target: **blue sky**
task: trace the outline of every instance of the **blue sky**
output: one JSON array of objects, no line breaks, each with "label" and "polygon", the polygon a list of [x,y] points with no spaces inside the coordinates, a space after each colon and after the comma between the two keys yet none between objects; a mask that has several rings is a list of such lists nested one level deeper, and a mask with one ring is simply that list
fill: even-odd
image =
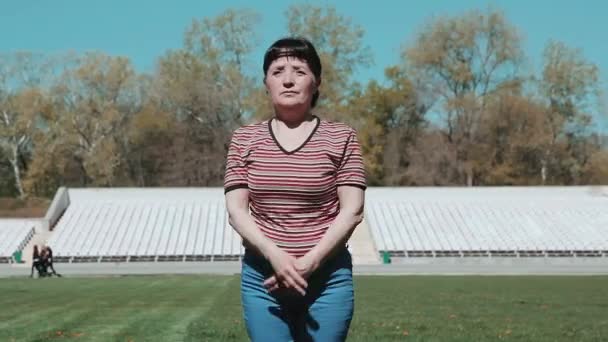
[{"label": "blue sky", "polygon": [[[580,48],[587,59],[599,66],[604,100],[608,103],[608,46],[606,38],[608,31],[608,2],[599,0],[563,1],[536,0],[486,1],[479,0],[457,1],[444,0],[426,1],[383,0],[369,1],[356,0],[318,1],[287,1],[265,0],[254,1],[234,0],[215,1],[207,0],[130,0],[79,1],[75,0],[3,0],[0,12],[0,51],[27,50],[45,52],[100,50],[108,54],[129,56],[139,71],[151,71],[157,58],[169,49],[179,48],[182,43],[183,33],[193,18],[212,17],[229,8],[251,8],[263,16],[259,28],[260,46],[252,56],[252,68],[260,68],[263,50],[275,40],[286,33],[285,9],[292,3],[309,3],[317,5],[333,5],[342,14],[351,18],[353,22],[362,26],[366,32],[364,43],[372,49],[375,64],[371,67],[357,71],[356,78],[362,82],[372,79],[383,81],[383,68],[398,63],[400,48],[411,41],[416,33],[428,19],[442,15],[454,15],[473,9],[497,8],[504,11],[508,20],[520,30],[524,39],[523,47],[529,60],[526,66],[528,70],[539,73],[543,47],[550,39],[559,40],[572,47]],[[608,118],[603,116],[601,124],[608,132]]]}]

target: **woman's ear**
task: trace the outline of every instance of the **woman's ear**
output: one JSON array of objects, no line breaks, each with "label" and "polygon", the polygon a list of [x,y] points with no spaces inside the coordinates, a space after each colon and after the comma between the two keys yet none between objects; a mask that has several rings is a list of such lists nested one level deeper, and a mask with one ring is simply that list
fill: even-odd
[{"label": "woman's ear", "polygon": [[262,81],[265,88],[265,93],[268,94],[269,94],[268,85],[267,87],[266,81],[266,77],[265,75]]}]

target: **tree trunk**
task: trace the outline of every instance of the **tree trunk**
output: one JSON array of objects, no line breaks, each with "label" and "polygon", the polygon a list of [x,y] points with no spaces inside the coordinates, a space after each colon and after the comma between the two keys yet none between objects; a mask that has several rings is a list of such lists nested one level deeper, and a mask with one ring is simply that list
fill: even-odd
[{"label": "tree trunk", "polygon": [[18,145],[13,145],[12,148],[12,154],[9,158],[9,160],[13,168],[14,175],[15,179],[15,184],[17,189],[19,193],[19,198],[24,198],[25,194],[23,189],[21,177],[21,172],[19,168],[19,154]]},{"label": "tree trunk", "polygon": [[545,185],[546,184],[547,170],[546,161],[544,160],[542,160],[541,165],[542,163],[541,170],[541,185]]},{"label": "tree trunk", "polygon": [[541,171],[540,169],[541,175],[541,185],[546,185],[547,175],[547,161],[549,157],[549,151],[545,152],[543,157],[541,157]]},{"label": "tree trunk", "polygon": [[472,187],[473,185],[473,176],[471,172],[467,172],[467,176],[466,174],[467,180],[467,187]]}]

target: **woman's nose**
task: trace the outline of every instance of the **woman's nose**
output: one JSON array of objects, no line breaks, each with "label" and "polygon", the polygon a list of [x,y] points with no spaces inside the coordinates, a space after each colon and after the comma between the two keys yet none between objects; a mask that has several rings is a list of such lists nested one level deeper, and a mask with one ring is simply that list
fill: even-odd
[{"label": "woman's nose", "polygon": [[291,87],[294,85],[294,81],[293,74],[290,72],[285,72],[283,78],[283,85],[286,87]]}]

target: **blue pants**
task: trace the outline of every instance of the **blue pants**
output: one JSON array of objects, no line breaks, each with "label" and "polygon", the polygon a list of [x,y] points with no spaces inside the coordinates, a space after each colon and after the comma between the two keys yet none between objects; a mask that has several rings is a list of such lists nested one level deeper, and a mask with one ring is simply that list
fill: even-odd
[{"label": "blue pants", "polygon": [[302,296],[293,290],[289,289],[280,289],[269,294],[263,285],[264,280],[270,277],[274,272],[269,262],[247,250],[242,263],[241,296],[244,313],[244,318],[249,336],[252,341],[275,341],[279,342],[288,341],[345,341],[347,336],[354,309],[354,297],[352,271],[352,261],[350,253],[345,247],[309,277],[306,296]]}]

